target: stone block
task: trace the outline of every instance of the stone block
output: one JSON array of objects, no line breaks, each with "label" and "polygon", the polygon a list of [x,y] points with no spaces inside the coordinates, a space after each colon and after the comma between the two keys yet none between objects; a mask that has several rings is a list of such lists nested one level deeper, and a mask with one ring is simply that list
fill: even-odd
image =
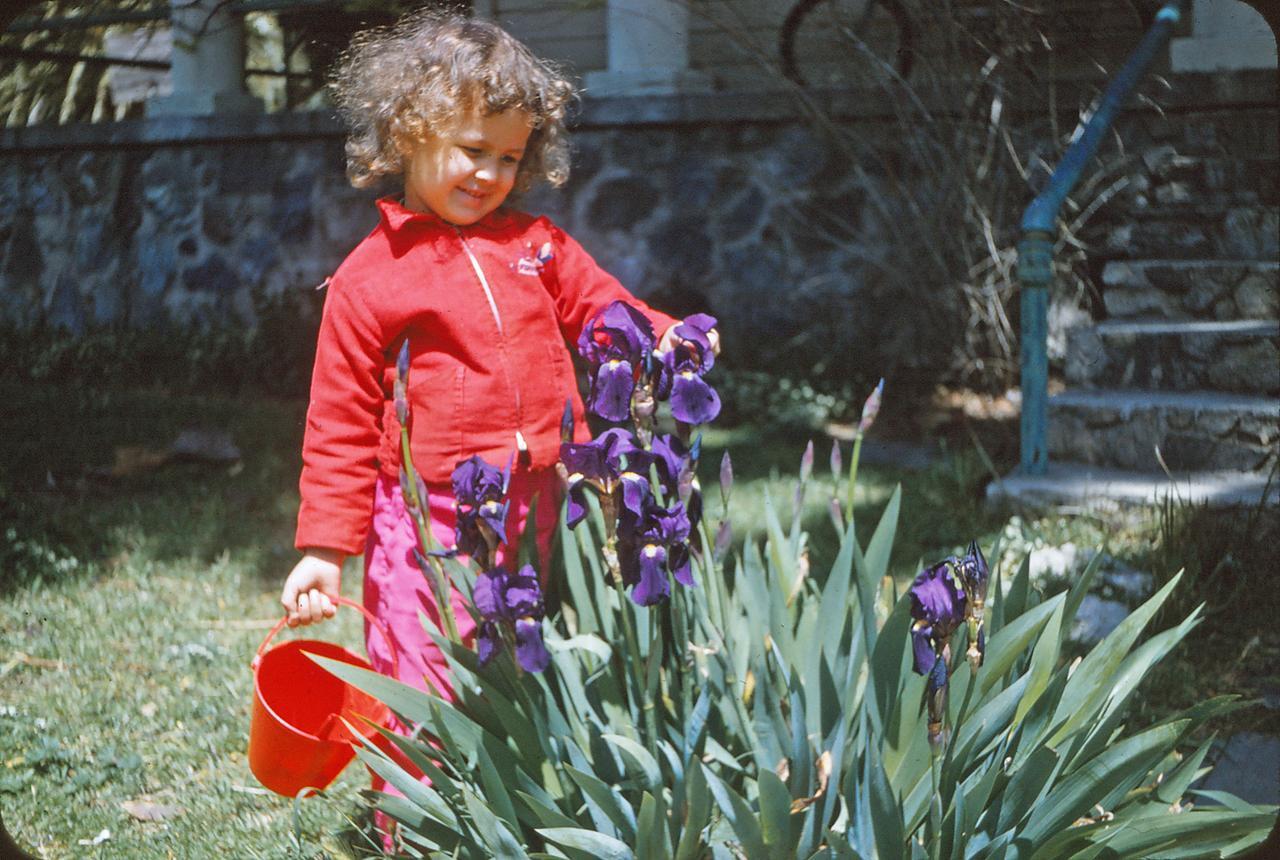
[{"label": "stone block", "polygon": [[1238,319],[1276,319],[1277,289],[1280,285],[1280,265],[1272,262],[1188,260],[1134,261],[1108,263],[1103,272],[1104,302],[1111,319],[1165,318],[1170,319],[1200,319],[1226,321]]},{"label": "stone block", "polygon": [[763,191],[757,186],[751,184],[739,196],[726,204],[721,210],[717,219],[719,240],[727,244],[737,242],[756,235],[767,217],[767,199]]},{"label": "stone block", "polygon": [[194,292],[203,292],[226,295],[230,295],[240,288],[241,282],[239,277],[220,255],[212,254],[204,262],[186,269],[182,273],[182,280],[185,287]]},{"label": "stone block", "polygon": [[1226,391],[1255,391],[1263,393],[1280,393],[1280,352],[1274,339],[1259,339],[1251,343],[1224,346],[1207,368],[1207,381],[1213,389]]},{"label": "stone block", "polygon": [[597,183],[587,207],[587,215],[592,228],[598,230],[610,230],[631,228],[648,218],[661,201],[658,190],[652,182],[642,176],[620,176]]},{"label": "stone block", "polygon": [[[1091,393],[1067,391],[1050,399],[1050,458],[1124,469],[1154,470],[1159,467],[1153,451],[1157,446],[1169,467],[1181,470],[1225,470],[1256,471],[1266,469],[1276,458],[1274,446],[1259,442],[1253,431],[1280,422],[1280,405],[1273,399],[1227,395],[1108,391]],[[1109,419],[1119,411],[1124,422],[1113,425]]]},{"label": "stone block", "polygon": [[1101,338],[1094,326],[1082,326],[1070,330],[1067,335],[1067,344],[1064,369],[1067,380],[1073,384],[1091,386],[1094,380],[1107,366],[1107,356]]},{"label": "stone block", "polygon": [[1223,221],[1222,233],[1216,244],[1223,256],[1240,259],[1275,260],[1280,256],[1280,217],[1275,206],[1236,207],[1227,213]]},{"label": "stone block", "polygon": [[1155,190],[1155,196],[1157,203],[1164,205],[1177,204],[1183,204],[1193,202],[1196,198],[1195,192],[1190,184],[1186,182],[1178,181],[1157,186]]},{"label": "stone block", "polygon": [[1238,317],[1250,319],[1275,319],[1280,317],[1280,277],[1280,270],[1274,270],[1269,273],[1262,271],[1251,272],[1234,287],[1234,303]]}]

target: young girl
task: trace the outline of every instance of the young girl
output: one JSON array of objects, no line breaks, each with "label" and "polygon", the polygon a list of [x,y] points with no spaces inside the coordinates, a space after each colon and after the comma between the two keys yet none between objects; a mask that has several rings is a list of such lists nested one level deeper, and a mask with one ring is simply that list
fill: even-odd
[{"label": "young girl", "polygon": [[[387,625],[398,653],[400,681],[452,695],[444,658],[420,625],[419,610],[439,622],[432,593],[412,556],[417,539],[399,489],[400,430],[392,400],[396,355],[407,339],[410,353],[411,452],[428,490],[434,535],[445,547],[453,547],[454,512],[450,476],[457,463],[475,454],[498,466],[514,458],[507,535],[520,535],[534,494],[540,495],[536,526],[544,558],[556,517],[560,423],[566,400],[572,403],[578,442],[589,438],[565,340],[575,343],[584,324],[615,299],[632,303],[664,334],[660,349],[671,349],[673,319],[639,302],[554,223],[505,207],[508,197],[543,179],[557,186],[568,177],[568,152],[563,121],[573,86],[491,22],[421,13],[357,39],[341,64],[333,89],[351,132],[346,147],[350,181],[362,187],[390,175],[403,175],[403,197],[378,200],[379,222],[330,279],[319,337],[304,442],[296,546],[304,553],[284,584],[281,600],[291,626],[311,624],[333,616],[344,556],[364,553],[364,604]],[[366,625],[366,649],[376,670],[391,673],[389,645]],[[454,611],[464,638],[475,634],[471,615],[459,603]]]}]

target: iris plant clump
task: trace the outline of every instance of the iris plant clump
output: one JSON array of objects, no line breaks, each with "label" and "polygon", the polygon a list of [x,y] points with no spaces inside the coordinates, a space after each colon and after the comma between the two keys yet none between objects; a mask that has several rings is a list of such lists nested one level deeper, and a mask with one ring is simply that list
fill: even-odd
[{"label": "iris plant clump", "polygon": [[[718,395],[702,377],[715,363],[709,335],[717,320],[699,313],[675,325],[678,343],[664,355],[653,351],[656,341],[650,322],[631,306],[616,301],[587,323],[579,340],[579,352],[590,365],[592,382],[587,404],[589,411],[609,421],[632,421],[635,432],[614,426],[587,443],[562,443],[561,458],[568,489],[567,525],[575,528],[586,515],[586,492],[592,492],[599,500],[607,532],[605,558],[615,582],[631,588],[630,599],[642,607],[664,602],[671,596],[671,580],[692,588],[691,541],[701,517],[701,494],[695,477],[701,438],[687,443],[691,426],[713,420],[721,409]],[[678,434],[653,435],[657,403],[669,400]]]},{"label": "iris plant clump", "polygon": [[[726,523],[734,472],[727,454],[720,468],[721,530],[711,539],[696,476],[701,447],[690,431],[716,410],[705,386],[709,319],[686,321],[685,345],[657,358],[647,322],[626,307],[612,306],[587,327],[581,347],[592,367],[591,411],[628,427],[611,427],[589,443],[574,444],[571,416],[562,424],[562,474],[568,486],[554,577],[561,600],[548,621],[539,577],[529,565],[512,571],[491,565],[504,534],[505,472],[473,460],[459,465],[459,542],[483,568],[477,575],[429,548],[418,557],[432,576],[447,570],[474,603],[480,628],[476,654],[452,637],[437,637],[455,680],[452,703],[356,666],[317,657],[334,673],[386,702],[421,734],[387,736],[431,781],[426,785],[373,745],[357,750],[362,760],[401,793],[376,795],[378,807],[397,821],[408,856],[494,857],[729,858],[792,860],[865,858],[1158,857],[1229,856],[1259,844],[1273,824],[1276,810],[1219,794],[1220,806],[1191,804],[1211,746],[1208,722],[1242,705],[1220,696],[1153,724],[1130,720],[1129,706],[1147,675],[1199,622],[1199,609],[1177,626],[1138,641],[1178,583],[1168,582],[1082,658],[1067,654],[1068,631],[1097,571],[1097,559],[1065,593],[1046,595],[1032,587],[1027,561],[1014,574],[990,569],[978,545],[924,568],[904,590],[888,575],[902,492],[894,491],[864,546],[854,525],[854,485],[862,438],[880,406],[882,385],[868,398],[847,465],[838,445],[832,447],[829,513],[841,540],[835,560],[811,564],[801,508],[814,466],[812,445],[801,459],[789,529],[767,495],[758,530],[734,551]],[[653,433],[661,398],[670,400],[676,434]],[[406,457],[405,499],[426,497]]]}]

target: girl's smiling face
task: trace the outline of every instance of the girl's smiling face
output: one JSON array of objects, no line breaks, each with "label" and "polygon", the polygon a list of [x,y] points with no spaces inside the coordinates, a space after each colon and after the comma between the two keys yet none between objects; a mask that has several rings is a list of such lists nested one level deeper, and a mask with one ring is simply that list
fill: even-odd
[{"label": "girl's smiling face", "polygon": [[454,127],[430,139],[417,143],[405,161],[405,205],[413,210],[433,213],[450,223],[463,226],[475,223],[499,207],[512,190],[531,130],[529,114],[520,110],[509,110],[498,114],[484,115],[474,112],[464,115]]}]

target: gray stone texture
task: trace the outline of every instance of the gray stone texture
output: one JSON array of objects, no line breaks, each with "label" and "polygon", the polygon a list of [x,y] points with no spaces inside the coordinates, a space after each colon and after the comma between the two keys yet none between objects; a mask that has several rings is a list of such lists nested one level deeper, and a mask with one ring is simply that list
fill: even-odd
[{"label": "gray stone texture", "polygon": [[[638,295],[678,315],[702,309],[719,316],[735,363],[808,371],[853,365],[852,356],[902,355],[902,373],[928,374],[951,355],[960,299],[955,281],[965,278],[973,260],[934,260],[952,222],[911,217],[904,198],[928,211],[933,187],[928,146],[902,136],[893,105],[848,104],[833,96],[833,115],[853,121],[866,147],[854,154],[809,129],[792,99],[720,92],[705,98],[585,99],[573,138],[573,171],[566,187],[534,191],[520,206],[553,217]],[[75,331],[100,322],[145,325],[164,317],[253,324],[254,298],[316,287],[375,223],[374,197],[397,189],[354,190],[344,181],[341,131],[328,111],[256,117],[192,117],[77,128],[37,127],[0,131],[0,318],[28,326],[54,320]],[[1273,80],[1257,78],[1263,96],[1196,91],[1202,82],[1179,82],[1168,96],[1178,115],[1140,108],[1120,117],[1124,153],[1103,152],[1108,165],[1131,152],[1147,154],[1123,169],[1132,181],[1096,214],[1100,235],[1086,237],[1097,260],[1173,241],[1180,249],[1161,258],[1196,256],[1212,249],[1274,249],[1275,189],[1255,179],[1275,162]],[[1275,272],[1169,294],[1153,271],[1154,281],[1133,291],[1134,313],[1193,319],[1275,317]],[[1041,108],[1018,118],[1021,162],[1036,165],[1059,155]],[[1014,180],[991,238],[1004,253],[1012,246],[1017,207],[1029,190]],[[1057,358],[1077,300],[1056,289],[1051,340]],[[939,212],[953,205],[938,188]],[[1103,290],[1108,307],[1120,290]]]},{"label": "gray stone texture", "polygon": [[1102,275],[1104,301],[1109,319],[1232,320],[1244,319],[1273,320],[1280,316],[1280,261],[1194,260],[1134,260],[1114,261],[1107,264]]},{"label": "gray stone texture", "polygon": [[1161,468],[1154,449],[1158,448],[1166,465],[1175,471],[1202,470],[1265,471],[1275,466],[1280,435],[1280,399],[1206,393],[1156,393],[1141,391],[1090,391],[1070,390],[1051,398],[1048,443],[1051,458],[1101,466],[1148,471]]},{"label": "gray stone texture", "polygon": [[[79,332],[92,323],[146,324],[159,319],[253,322],[253,296],[315,287],[377,223],[373,200],[381,193],[396,193],[395,183],[370,191],[352,189],[345,181],[341,136],[332,130],[286,139],[198,139],[82,151],[51,149],[0,152],[0,315],[21,325],[50,322]],[[836,162],[823,142],[796,124],[727,122],[711,125],[587,128],[574,134],[574,169],[565,188],[538,190],[516,205],[552,216],[636,294],[680,315],[702,309],[715,313],[739,343],[777,343],[801,333],[814,313],[829,321],[829,301],[851,306],[863,283],[864,260],[885,228],[864,218],[867,197],[882,180]]]},{"label": "gray stone texture", "polygon": [[1068,384],[1091,388],[1136,388],[1154,390],[1207,390],[1280,395],[1280,323],[1247,320],[1221,323],[1156,322],[1152,323],[1106,323],[1075,328],[1069,334],[1065,368]]}]

